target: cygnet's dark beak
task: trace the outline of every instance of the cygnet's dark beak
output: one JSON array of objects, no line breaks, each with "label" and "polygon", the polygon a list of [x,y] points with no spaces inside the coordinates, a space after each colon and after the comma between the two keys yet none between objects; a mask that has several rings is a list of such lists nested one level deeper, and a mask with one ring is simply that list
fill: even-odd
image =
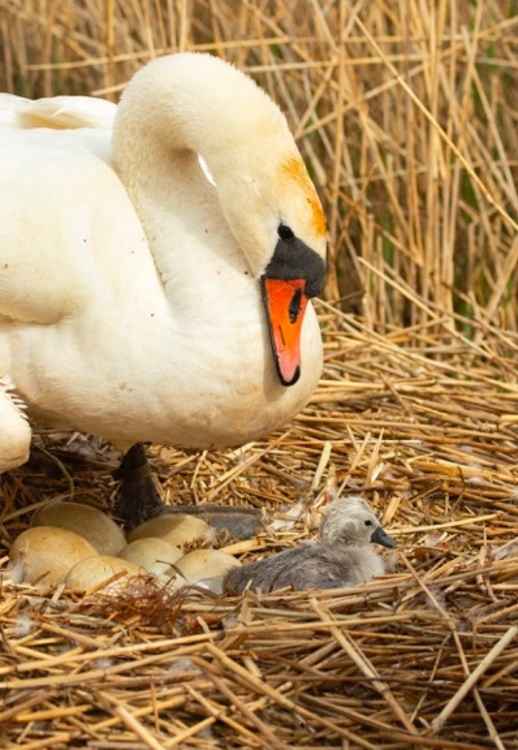
[{"label": "cygnet's dark beak", "polygon": [[384,531],[383,527],[378,526],[373,533],[371,537],[371,542],[379,544],[389,548],[393,548],[397,546],[395,540],[389,535]]}]

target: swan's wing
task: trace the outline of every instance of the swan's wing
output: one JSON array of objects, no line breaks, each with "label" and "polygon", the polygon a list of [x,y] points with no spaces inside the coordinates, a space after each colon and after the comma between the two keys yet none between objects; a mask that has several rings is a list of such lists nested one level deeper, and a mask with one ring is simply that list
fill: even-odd
[{"label": "swan's wing", "polygon": [[152,264],[140,221],[119,178],[97,151],[100,146],[93,141],[103,137],[109,141],[110,131],[86,129],[79,130],[0,129],[0,257],[0,316],[5,322],[51,324],[80,314],[93,306],[113,305],[113,296],[124,298],[125,277],[121,270],[121,256],[132,253],[129,258],[139,263],[138,272],[146,277],[147,264]]},{"label": "swan's wing", "polygon": [[0,93],[0,137],[2,141],[15,135],[39,140],[42,145],[47,144],[51,147],[56,145],[88,150],[111,166],[111,137],[113,123],[117,108],[115,104],[102,99],[91,97],[76,96],[72,97],[62,96],[32,100],[10,94]]},{"label": "swan's wing", "polygon": [[8,94],[0,94],[0,127],[7,127],[21,129],[44,128],[62,130],[86,128],[93,128],[112,129],[115,115],[117,108],[115,104],[100,98],[81,96],[62,96],[32,100]]},{"label": "swan's wing", "polygon": [[18,122],[18,115],[27,104],[29,100],[13,95],[4,93],[0,93],[0,128],[15,128],[19,127]]}]

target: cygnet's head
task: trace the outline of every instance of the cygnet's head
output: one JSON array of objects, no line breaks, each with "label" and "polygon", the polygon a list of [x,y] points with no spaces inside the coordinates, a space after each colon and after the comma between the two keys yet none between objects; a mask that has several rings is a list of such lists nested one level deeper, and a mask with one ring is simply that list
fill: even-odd
[{"label": "cygnet's head", "polygon": [[330,504],[320,528],[321,541],[326,544],[364,545],[374,542],[390,548],[396,547],[396,542],[384,530],[376,516],[365,501],[357,496],[350,496],[346,498],[338,498]]}]

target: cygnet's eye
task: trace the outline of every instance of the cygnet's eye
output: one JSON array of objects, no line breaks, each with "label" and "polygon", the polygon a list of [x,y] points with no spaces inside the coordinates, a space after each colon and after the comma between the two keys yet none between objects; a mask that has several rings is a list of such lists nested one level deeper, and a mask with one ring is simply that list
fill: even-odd
[{"label": "cygnet's eye", "polygon": [[284,224],[280,224],[278,228],[278,234],[281,240],[288,241],[294,239],[294,234],[290,227]]},{"label": "cygnet's eye", "polygon": [[364,523],[366,524],[364,525],[369,527],[373,525],[371,520],[367,520]]}]

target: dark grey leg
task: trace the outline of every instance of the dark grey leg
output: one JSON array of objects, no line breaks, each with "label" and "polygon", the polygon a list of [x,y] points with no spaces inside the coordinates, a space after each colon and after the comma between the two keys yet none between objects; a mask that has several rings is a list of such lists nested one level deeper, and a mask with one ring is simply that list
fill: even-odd
[{"label": "dark grey leg", "polygon": [[152,476],[143,444],[136,444],[123,456],[120,466],[113,475],[120,483],[114,506],[114,513],[123,523],[126,529],[130,530],[152,517],[165,513],[184,513],[200,517],[215,528],[227,530],[235,537],[241,539],[250,538],[260,531],[262,524],[261,512],[257,509],[241,508],[208,504],[200,505],[185,504],[173,506],[166,505],[162,502]]},{"label": "dark grey leg", "polygon": [[144,521],[162,513],[167,506],[163,504],[158,491],[154,483],[144,447],[141,443],[137,443],[122,457],[119,468],[113,472],[114,478],[120,480],[119,486],[114,505],[114,513],[123,523],[126,529],[131,530]]}]

